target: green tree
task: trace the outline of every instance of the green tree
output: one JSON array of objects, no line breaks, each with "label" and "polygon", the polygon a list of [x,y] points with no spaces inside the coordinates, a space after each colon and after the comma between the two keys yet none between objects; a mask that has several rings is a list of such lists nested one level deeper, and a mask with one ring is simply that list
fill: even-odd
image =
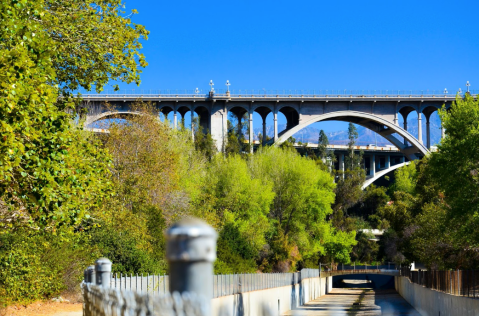
[{"label": "green tree", "polygon": [[[366,178],[364,169],[361,166],[363,152],[355,153],[355,146],[358,135],[356,127],[351,123],[349,123],[348,132],[348,151],[345,157],[345,170],[337,172],[336,200],[334,206],[335,213],[340,210],[342,214],[346,215],[349,208],[361,201],[363,196],[363,192],[361,187]],[[336,218],[340,217],[340,214],[335,214]]]},{"label": "green tree", "polygon": [[[143,26],[132,22],[131,17],[138,12],[133,9],[130,14],[125,12],[123,0],[102,0],[98,1],[82,0],[41,0],[41,9],[28,13],[32,19],[49,40],[47,48],[51,59],[51,64],[56,75],[50,79],[66,91],[74,91],[80,88],[90,91],[94,87],[99,93],[110,80],[118,80],[128,83],[134,82],[139,85],[141,71],[138,67],[145,67],[147,64],[143,55],[139,52],[142,47],[141,40],[147,40],[149,32]],[[17,5],[25,2],[12,0],[12,5]],[[37,32],[35,36],[41,35]]]},{"label": "green tree", "polygon": [[74,129],[71,124],[71,117],[65,112],[60,110],[56,105],[61,100],[62,107],[73,106],[67,99],[57,99],[60,91],[51,84],[60,81],[53,60],[57,57],[58,43],[53,40],[42,21],[51,17],[47,4],[40,2],[15,1],[13,0],[0,3],[1,20],[0,35],[2,42],[0,46],[0,116],[1,120],[0,133],[2,140],[0,147],[0,225],[11,228],[20,225],[52,231],[62,225],[77,225],[104,198],[109,185],[108,174],[109,155],[101,149],[93,139]]},{"label": "green tree", "polygon": [[438,151],[431,154],[430,164],[431,168],[431,172],[445,194],[451,213],[455,216],[468,218],[472,217],[479,218],[479,200],[477,192],[479,192],[479,153],[477,140],[479,139],[479,101],[472,96],[466,95],[464,99],[458,97],[448,110],[444,108],[438,112],[441,118],[442,124],[446,131],[446,136],[438,146]]},{"label": "green tree", "polygon": [[355,154],[355,149],[354,149],[358,135],[357,129],[353,123],[349,123],[348,128],[348,152],[346,156],[345,157],[345,168],[351,170],[357,170],[359,166],[360,167],[362,160],[362,151],[361,153],[360,151],[358,155]]},{"label": "green tree", "polygon": [[225,264],[237,272],[244,272],[238,269],[243,265],[253,267],[258,253],[266,243],[266,234],[269,230],[268,213],[274,197],[271,183],[253,178],[246,162],[239,154],[232,154],[226,157],[218,154],[211,163],[208,175],[208,185],[205,189],[209,195],[215,196],[213,208],[220,223],[220,227],[218,259],[218,267]]},{"label": "green tree", "polygon": [[326,218],[332,212],[331,205],[334,200],[334,181],[328,172],[324,171],[312,160],[301,156],[295,151],[273,147],[259,149],[256,154],[249,158],[249,165],[254,178],[260,179],[265,183],[272,183],[275,196],[270,209],[269,217],[272,224],[272,229],[268,244],[272,246],[269,257],[270,265],[274,265],[277,270],[289,270],[280,266],[294,267],[297,261],[320,253],[325,253],[325,244],[334,240],[344,251],[354,240],[354,234],[345,234],[334,232]]},{"label": "green tree", "polygon": [[333,162],[334,164],[334,153],[332,150],[328,149],[329,141],[327,136],[324,130],[320,130],[318,141],[318,156],[323,162],[323,163],[328,165],[329,167]]},{"label": "green tree", "polygon": [[227,139],[224,151],[226,155],[233,154],[240,154],[244,152],[249,153],[250,144],[246,144],[245,139],[245,134],[249,134],[249,124],[247,123],[248,117],[246,112],[241,116],[237,116],[230,112],[230,117],[227,122]]},{"label": "green tree", "polygon": [[109,79],[139,83],[139,67],[147,65],[138,50],[142,47],[139,40],[148,34],[142,26],[132,24],[129,17],[123,15],[121,1],[71,1],[65,0],[39,1],[9,0],[0,2],[0,139],[0,239],[0,285],[0,299],[20,301],[52,296],[69,287],[72,282],[77,286],[85,265],[100,254],[95,247],[89,249],[84,231],[92,223],[112,191],[111,172],[111,156],[94,136],[76,127],[79,102],[71,97],[71,91],[81,88],[101,91]]}]

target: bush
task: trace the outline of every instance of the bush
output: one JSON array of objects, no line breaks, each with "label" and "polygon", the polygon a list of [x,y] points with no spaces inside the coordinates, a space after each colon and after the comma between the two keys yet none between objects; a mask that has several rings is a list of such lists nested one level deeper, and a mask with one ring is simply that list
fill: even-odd
[{"label": "bush", "polygon": [[157,260],[152,252],[139,248],[137,240],[126,231],[120,231],[110,227],[100,227],[91,231],[91,245],[98,248],[102,256],[107,258],[112,261],[112,273],[125,273],[132,274],[139,273],[162,274],[166,271],[165,266],[165,262]]},{"label": "bush", "polygon": [[40,299],[49,298],[56,296],[63,292],[72,292],[79,291],[79,285],[83,277],[83,271],[98,255],[97,250],[85,248],[86,242],[86,235],[82,233],[75,234],[69,239],[47,234],[18,231],[12,233],[7,233],[0,236],[0,295],[6,303],[25,303]]}]

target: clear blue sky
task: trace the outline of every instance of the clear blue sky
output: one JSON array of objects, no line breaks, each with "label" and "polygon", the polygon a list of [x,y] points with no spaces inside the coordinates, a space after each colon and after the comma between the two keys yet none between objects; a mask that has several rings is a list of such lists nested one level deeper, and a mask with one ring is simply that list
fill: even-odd
[{"label": "clear blue sky", "polygon": [[145,25],[150,32],[149,40],[145,42],[143,52],[149,64],[143,73],[141,87],[120,85],[122,89],[209,89],[208,82],[214,80],[216,88],[225,88],[224,84],[227,79],[231,82],[231,89],[296,89],[313,90],[339,89],[378,90],[383,89],[442,90],[446,88],[451,92],[464,89],[466,80],[471,81],[471,88],[479,89],[479,1],[260,1],[126,1],[126,10],[136,8],[140,13],[134,16],[133,22]]}]

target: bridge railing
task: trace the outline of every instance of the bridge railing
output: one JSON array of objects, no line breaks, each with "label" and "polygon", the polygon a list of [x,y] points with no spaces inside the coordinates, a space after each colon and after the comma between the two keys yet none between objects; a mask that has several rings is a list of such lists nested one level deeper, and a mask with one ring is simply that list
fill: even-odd
[{"label": "bridge railing", "polygon": [[[351,90],[347,89],[325,90],[267,90],[263,89],[251,90],[234,90],[219,89],[214,91],[213,96],[222,98],[223,97],[250,97],[261,98],[268,97],[272,98],[279,97],[292,97],[296,98],[300,97],[315,98],[356,98],[375,97],[379,98],[392,97],[402,97],[406,98],[411,97],[438,98],[442,98],[446,97],[453,98],[458,94],[463,97],[466,92],[438,90]],[[158,97],[173,98],[177,97],[190,98],[205,98],[210,96],[210,91],[202,90],[174,89],[169,90],[151,89],[128,89],[119,91],[107,90],[100,93],[93,93],[87,92],[82,94],[85,98],[92,97],[98,98],[119,97],[133,98],[146,97]],[[470,95],[477,95],[479,90],[471,90]]]},{"label": "bridge railing", "polygon": [[[289,273],[261,273],[239,274],[222,274],[213,276],[213,298],[259,290],[269,289],[279,287],[300,284],[302,280],[310,278],[319,277],[319,269],[303,269],[299,272]],[[165,294],[169,293],[169,275],[139,275],[115,274],[111,275],[110,288],[130,290],[142,293],[159,294]]]},{"label": "bridge railing", "polygon": [[411,270],[406,267],[401,269],[401,276],[407,277],[412,282],[431,289],[458,296],[463,296],[473,298],[479,298],[479,270]]}]

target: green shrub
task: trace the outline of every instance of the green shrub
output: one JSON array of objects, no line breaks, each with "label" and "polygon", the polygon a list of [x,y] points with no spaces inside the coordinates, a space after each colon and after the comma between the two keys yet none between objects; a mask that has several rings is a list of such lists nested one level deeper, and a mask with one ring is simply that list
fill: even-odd
[{"label": "green shrub", "polygon": [[88,249],[84,247],[87,239],[85,233],[78,233],[67,239],[60,236],[38,233],[28,233],[21,231],[16,231],[0,235],[0,295],[6,303],[23,303],[55,296],[65,291],[78,291],[85,267],[90,264],[98,253],[95,249]]}]

